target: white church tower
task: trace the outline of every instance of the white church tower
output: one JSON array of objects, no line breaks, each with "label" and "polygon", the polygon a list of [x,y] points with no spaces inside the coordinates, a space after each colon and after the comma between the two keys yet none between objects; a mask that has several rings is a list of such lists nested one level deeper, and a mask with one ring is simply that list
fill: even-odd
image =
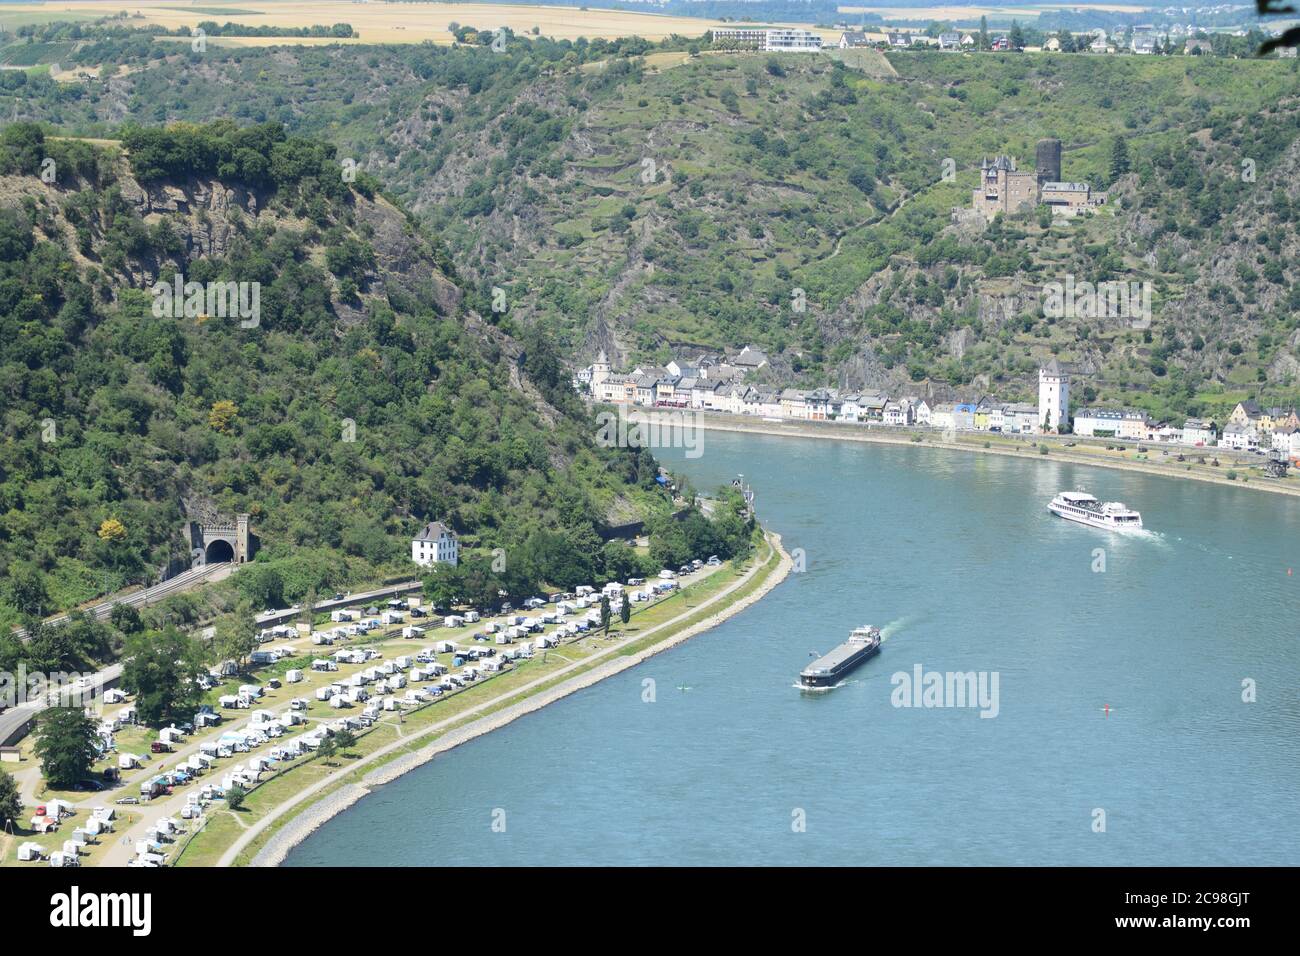
[{"label": "white church tower", "polygon": [[591,368],[591,389],[594,394],[599,385],[609,377],[611,369],[605,350],[601,349]]},{"label": "white church tower", "polygon": [[1069,376],[1061,367],[1057,360],[1053,359],[1048,365],[1039,369],[1039,405],[1038,414],[1039,424],[1044,431],[1057,432],[1063,423],[1069,423]]}]

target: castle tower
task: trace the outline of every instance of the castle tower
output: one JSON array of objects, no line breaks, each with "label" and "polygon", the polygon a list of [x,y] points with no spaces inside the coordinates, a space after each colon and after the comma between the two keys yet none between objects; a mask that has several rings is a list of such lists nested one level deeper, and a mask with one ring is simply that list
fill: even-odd
[{"label": "castle tower", "polygon": [[249,538],[249,515],[245,513],[236,515],[236,530],[235,563],[243,563],[251,558],[251,552]]},{"label": "castle tower", "polygon": [[1059,139],[1049,138],[1038,141],[1036,148],[1036,165],[1037,181],[1040,186],[1046,182],[1061,182],[1061,143]]},{"label": "castle tower", "polygon": [[607,379],[611,371],[609,362],[606,353],[602,348],[592,366],[591,385],[593,391],[605,380]]},{"label": "castle tower", "polygon": [[1057,360],[1053,359],[1048,365],[1039,369],[1039,403],[1038,418],[1040,427],[1045,431],[1058,432],[1062,424],[1069,422],[1069,375],[1062,368]]}]

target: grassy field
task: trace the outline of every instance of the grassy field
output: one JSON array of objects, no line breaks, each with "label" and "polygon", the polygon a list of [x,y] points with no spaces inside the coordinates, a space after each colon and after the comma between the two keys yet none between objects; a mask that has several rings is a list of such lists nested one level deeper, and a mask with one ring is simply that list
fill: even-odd
[{"label": "grassy field", "polygon": [[[655,41],[672,35],[701,36],[711,24],[705,19],[607,10],[584,11],[578,7],[445,3],[360,4],[338,0],[322,0],[227,7],[178,5],[174,0],[145,0],[131,4],[128,25],[160,24],[169,28],[194,26],[206,19],[260,26],[298,27],[347,22],[359,33],[359,41],[321,38],[229,38],[219,41],[224,45],[260,46],[273,44],[368,43],[451,43],[453,39],[447,28],[451,22],[487,29],[506,26],[518,33],[531,32],[535,26],[542,35],[558,39],[640,37]],[[112,15],[122,8],[109,2],[72,2],[55,6],[15,4],[0,16],[5,26]]]}]

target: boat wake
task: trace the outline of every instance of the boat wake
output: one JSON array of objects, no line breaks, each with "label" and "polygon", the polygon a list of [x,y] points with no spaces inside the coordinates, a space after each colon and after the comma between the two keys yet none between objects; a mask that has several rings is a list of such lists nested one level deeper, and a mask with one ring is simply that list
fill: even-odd
[{"label": "boat wake", "polygon": [[895,635],[902,632],[907,629],[924,620],[924,615],[906,615],[888,623],[881,628],[881,642],[882,644]]},{"label": "boat wake", "polygon": [[1127,538],[1144,539],[1163,541],[1164,537],[1160,532],[1146,528],[1120,527],[1106,529]]}]

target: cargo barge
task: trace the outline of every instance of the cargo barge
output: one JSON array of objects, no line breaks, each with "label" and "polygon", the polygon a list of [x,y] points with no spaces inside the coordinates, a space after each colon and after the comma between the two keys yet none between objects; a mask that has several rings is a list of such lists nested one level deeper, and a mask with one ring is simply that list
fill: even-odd
[{"label": "cargo barge", "polygon": [[869,625],[855,629],[848,640],[814,662],[804,669],[799,676],[800,685],[805,688],[826,688],[834,686],[859,665],[879,653],[881,641],[880,629]]}]

